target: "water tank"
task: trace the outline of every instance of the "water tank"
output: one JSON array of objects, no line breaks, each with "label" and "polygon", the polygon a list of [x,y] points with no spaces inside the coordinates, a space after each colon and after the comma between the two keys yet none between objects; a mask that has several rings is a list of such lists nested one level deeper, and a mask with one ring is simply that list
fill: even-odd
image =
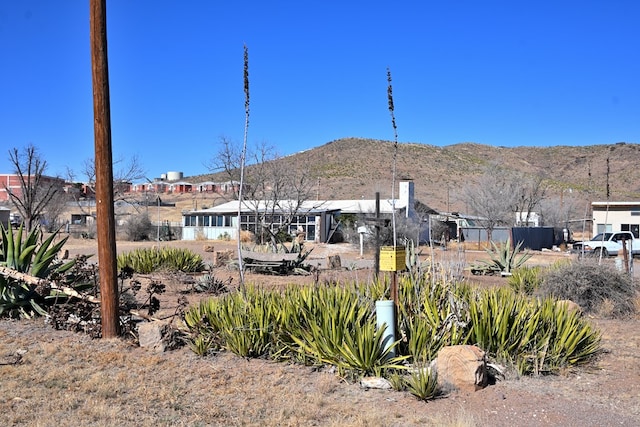
[{"label": "water tank", "polygon": [[174,181],[181,180],[183,177],[183,172],[174,171],[170,171],[168,172],[167,173],[167,180],[170,181]]}]

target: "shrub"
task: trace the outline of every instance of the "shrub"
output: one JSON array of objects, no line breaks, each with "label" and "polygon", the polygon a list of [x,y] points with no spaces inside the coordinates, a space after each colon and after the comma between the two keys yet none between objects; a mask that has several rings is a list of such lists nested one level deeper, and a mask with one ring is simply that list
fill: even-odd
[{"label": "shrub", "polygon": [[172,248],[164,247],[160,249],[154,248],[143,248],[121,253],[117,258],[117,267],[121,270],[127,267],[138,273],[147,274],[152,272],[161,270],[191,272],[198,272],[204,270],[204,264],[201,256],[187,249],[181,248]]},{"label": "shrub", "polygon": [[600,334],[593,330],[592,326],[580,317],[579,313],[572,311],[565,305],[559,305],[552,297],[534,301],[518,295],[509,289],[489,289],[479,293],[472,300],[469,307],[472,327],[469,341],[477,344],[489,354],[505,362],[515,365],[521,374],[556,372],[566,366],[585,364],[600,351]]},{"label": "shrub", "polygon": [[508,285],[517,293],[528,295],[532,295],[542,282],[542,268],[538,266],[530,267],[523,266],[514,270],[508,280]]},{"label": "shrub", "polygon": [[142,213],[140,214],[131,216],[124,226],[124,231],[127,239],[131,241],[144,241],[149,240],[152,232],[154,228],[147,213]]},{"label": "shrub", "polygon": [[[405,361],[410,360],[417,366],[427,366],[443,345],[477,344],[491,356],[514,366],[522,374],[555,372],[566,367],[588,363],[600,350],[600,335],[586,320],[551,298],[534,299],[505,288],[481,290],[473,290],[468,286],[455,283],[430,283],[429,277],[415,278],[405,275],[401,278],[397,341],[389,348],[383,346],[383,329],[376,328],[373,302],[388,295],[388,288],[382,281],[369,286],[355,284],[332,287],[290,287],[284,291],[248,289],[218,297],[189,310],[184,321],[192,332],[192,349],[203,355],[215,344],[246,357],[286,358],[307,364],[332,365],[348,377],[374,374],[388,376],[406,369]],[[424,372],[411,377],[407,387],[420,398],[428,398],[432,392],[432,378]],[[389,353],[391,348],[395,348],[395,357]]]},{"label": "shrub", "polygon": [[349,371],[361,375],[371,374],[380,375],[384,369],[402,369],[400,362],[407,358],[400,356],[392,357],[391,352],[398,343],[383,347],[384,328],[377,329],[375,316],[373,314],[373,301],[361,297],[355,286],[347,286],[343,288],[333,287],[304,288],[297,292],[289,292],[287,304],[299,310],[299,315],[290,319],[290,323],[287,327],[292,344],[291,348],[302,360],[306,359],[318,364],[327,363],[336,366],[343,372]]},{"label": "shrub", "polygon": [[626,274],[617,270],[611,266],[598,264],[596,260],[584,259],[577,262],[563,265],[549,271],[544,277],[539,289],[536,294],[542,296],[552,296],[558,299],[568,299],[578,304],[585,313],[597,313],[605,300],[610,307],[611,317],[621,317],[631,314],[635,311],[634,300],[637,295],[637,291],[630,277]]},{"label": "shrub", "polygon": [[402,282],[400,289],[400,298],[403,302],[399,308],[399,322],[401,331],[408,338],[401,343],[401,349],[411,356],[413,363],[426,363],[435,358],[439,350],[446,345],[452,345],[463,344],[468,334],[469,319],[468,310],[469,288],[465,285],[446,285],[438,282],[428,287],[425,281],[408,280]]}]

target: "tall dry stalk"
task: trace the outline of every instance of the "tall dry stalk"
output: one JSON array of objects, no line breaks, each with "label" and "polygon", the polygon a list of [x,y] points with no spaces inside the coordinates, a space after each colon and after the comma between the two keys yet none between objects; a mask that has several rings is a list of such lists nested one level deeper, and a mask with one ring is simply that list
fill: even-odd
[{"label": "tall dry stalk", "polygon": [[394,249],[397,245],[396,219],[395,210],[395,193],[396,177],[397,161],[398,139],[396,122],[394,112],[394,108],[391,73],[389,68],[387,68],[387,76],[388,86],[387,90],[388,102],[388,107],[390,112],[394,134],[394,140],[392,180],[392,189],[391,193],[392,207],[392,219],[393,241]]},{"label": "tall dry stalk", "polygon": [[249,83],[249,68],[248,49],[246,45],[244,45],[244,69],[243,73],[244,83],[245,105],[245,120],[243,144],[240,161],[240,187],[238,193],[237,234],[237,244],[239,268],[240,287],[244,288],[244,269],[242,255],[241,232],[241,216],[243,199],[244,179],[244,171],[247,147],[248,128],[249,124],[250,106]]}]

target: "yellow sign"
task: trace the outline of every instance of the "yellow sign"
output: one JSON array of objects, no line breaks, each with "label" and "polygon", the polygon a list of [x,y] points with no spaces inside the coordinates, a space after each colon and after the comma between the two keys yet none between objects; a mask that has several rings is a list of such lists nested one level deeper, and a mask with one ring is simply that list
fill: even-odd
[{"label": "yellow sign", "polygon": [[381,247],[380,252],[380,271],[403,271],[406,267],[406,251],[404,247]]}]

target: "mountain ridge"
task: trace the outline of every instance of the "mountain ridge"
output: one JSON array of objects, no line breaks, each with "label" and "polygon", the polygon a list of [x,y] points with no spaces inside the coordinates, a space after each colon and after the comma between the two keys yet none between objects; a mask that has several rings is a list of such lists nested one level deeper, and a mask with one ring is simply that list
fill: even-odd
[{"label": "mountain ridge", "polygon": [[[589,201],[606,200],[607,176],[607,158],[609,165],[608,181],[611,201],[640,201],[640,171],[637,165],[640,158],[640,144],[624,142],[586,146],[555,146],[543,147],[521,146],[513,147],[493,146],[471,142],[463,142],[445,146],[437,146],[413,142],[397,144],[396,159],[396,181],[409,179],[414,181],[416,199],[440,211],[464,210],[463,188],[479,178],[491,164],[498,164],[505,169],[543,178],[549,186],[549,192],[561,198],[567,190],[575,197]],[[389,141],[350,137],[331,141],[319,146],[272,160],[280,170],[304,171],[317,184],[313,191],[319,199],[372,199],[378,191],[383,198],[391,196],[394,142]],[[189,177],[194,182],[210,179],[227,180],[223,172]]]}]

